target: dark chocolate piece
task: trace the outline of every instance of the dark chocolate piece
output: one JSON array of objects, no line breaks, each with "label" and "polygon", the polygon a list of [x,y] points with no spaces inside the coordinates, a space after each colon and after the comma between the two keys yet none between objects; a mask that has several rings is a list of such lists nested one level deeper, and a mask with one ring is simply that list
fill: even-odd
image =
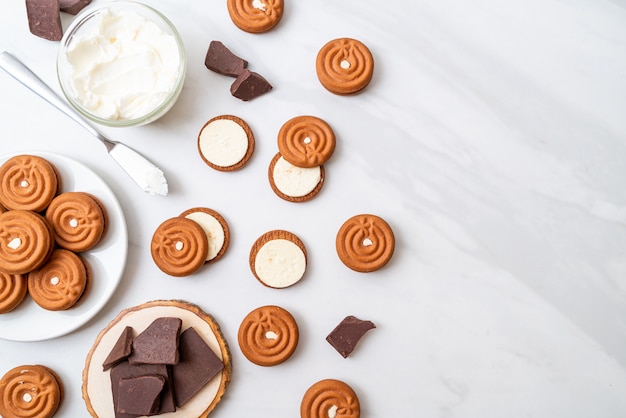
[{"label": "dark chocolate piece", "polygon": [[156,375],[147,375],[124,379],[119,380],[117,411],[120,413],[140,416],[156,414],[159,410],[160,402],[160,394],[165,384],[165,380],[162,376]]},{"label": "dark chocolate piece", "polygon": [[127,359],[131,353],[132,349],[132,345],[133,331],[132,327],[127,326],[123,331],[107,357],[103,363],[103,372],[118,364],[122,361]]},{"label": "dark chocolate piece", "polygon": [[326,339],[345,359],[353,352],[357,343],[366,332],[376,327],[374,323],[370,321],[364,321],[352,316],[346,316],[326,338]]},{"label": "dark chocolate piece", "polygon": [[223,75],[234,77],[239,76],[248,65],[247,61],[242,59],[235,55],[219,41],[211,41],[205,59],[205,65],[208,69]]},{"label": "dark chocolate piece", "polygon": [[223,363],[220,359],[191,326],[181,334],[179,342],[179,350],[180,356],[178,364],[172,367],[172,379],[175,390],[175,399],[177,407],[181,407],[212,379],[221,372],[224,367]]},{"label": "dark chocolate piece", "polygon": [[59,0],[26,0],[25,3],[30,32],[35,35],[42,38],[53,41],[57,41],[62,38],[63,32],[60,16],[60,7]]},{"label": "dark chocolate piece", "polygon": [[137,416],[135,415],[118,412],[119,399],[117,394],[121,379],[128,379],[143,376],[154,375],[163,377],[164,381],[164,387],[160,394],[159,399],[160,406],[157,412],[160,413],[173,412],[176,410],[175,406],[172,380],[167,366],[162,364],[146,364],[132,365],[126,361],[123,361],[110,370],[110,376],[115,414],[115,418],[132,418]]},{"label": "dark chocolate piece", "polygon": [[92,0],[59,0],[60,7],[60,11],[66,13],[70,14],[75,15],[79,12],[85,7],[90,4]]},{"label": "dark chocolate piece", "polygon": [[244,69],[231,86],[231,95],[244,101],[248,101],[269,92],[272,88],[268,81],[263,78],[260,74]]},{"label": "dark chocolate piece", "polygon": [[168,364],[170,365],[178,363],[178,344],[182,320],[174,317],[162,317],[156,319],[142,332],[134,339],[132,353],[128,358],[129,363],[134,364]]}]

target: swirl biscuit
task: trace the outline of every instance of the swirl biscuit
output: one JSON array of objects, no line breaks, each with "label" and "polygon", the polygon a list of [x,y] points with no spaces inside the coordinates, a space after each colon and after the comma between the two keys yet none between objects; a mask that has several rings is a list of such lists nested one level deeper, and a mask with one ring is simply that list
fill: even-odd
[{"label": "swirl biscuit", "polygon": [[40,268],[29,273],[28,278],[28,291],[33,300],[40,306],[45,309],[54,311],[65,310],[75,305],[83,294],[86,287],[88,276],[86,267],[80,256],[70,251],[62,249],[56,249],[53,253],[49,261]]},{"label": "swirl biscuit", "polygon": [[16,308],[24,299],[27,293],[27,277],[23,275],[11,275],[6,273],[0,272],[0,314],[9,312]]},{"label": "swirl biscuit", "polygon": [[238,117],[230,115],[222,115],[213,118],[206,123],[199,132],[197,145],[199,153],[203,161],[211,167],[219,171],[234,171],[244,166],[252,156],[254,149],[255,142],[253,133],[248,124],[242,119]]},{"label": "swirl biscuit", "polygon": [[54,237],[51,228],[43,217],[34,212],[19,210],[11,210],[0,214],[0,271],[11,274],[24,274],[41,266],[51,254],[54,247]]},{"label": "swirl biscuit", "polygon": [[260,33],[268,31],[278,24],[282,17],[284,8],[284,0],[228,0],[227,5],[229,14],[234,24],[244,31],[251,33]]},{"label": "swirl biscuit", "polygon": [[298,344],[299,334],[297,323],[291,314],[283,308],[276,306],[263,306],[252,311],[243,319],[238,332],[238,342],[242,352],[249,361],[261,366],[271,366],[279,364],[287,360],[294,352]]},{"label": "swirl biscuit", "polygon": [[0,203],[8,209],[31,210],[37,212],[43,211],[50,203],[60,188],[59,174],[53,164],[41,157],[30,155],[18,155],[7,160],[0,168]]},{"label": "swirl biscuit", "polygon": [[104,209],[100,202],[90,194],[82,192],[67,192],[59,195],[53,199],[46,212],[46,218],[54,228],[56,243],[61,247],[76,252],[83,252],[91,249],[100,241],[104,233],[106,224],[106,218]]},{"label": "swirl biscuit", "polygon": [[298,167],[307,168],[319,166],[325,163],[332,155],[335,149],[336,140],[332,128],[322,119],[312,116],[297,116],[287,121],[281,128],[278,135],[278,146],[280,154],[290,163]]},{"label": "swirl biscuit", "polygon": [[324,87],[331,92],[340,95],[348,95],[358,92],[367,86],[373,77],[374,63],[373,57],[370,51],[364,44],[357,40],[348,38],[340,38],[331,41],[324,45],[318,53],[316,61],[316,71],[319,80]]},{"label": "swirl biscuit", "polygon": [[251,249],[249,259],[250,268],[255,277],[265,286],[278,289],[289,287],[300,281],[305,272],[307,263],[307,254],[306,249],[302,241],[294,234],[288,231],[280,230],[273,230],[263,234],[256,240]]},{"label": "swirl biscuit", "polygon": [[388,223],[378,216],[367,214],[363,214],[354,216],[346,221],[341,227],[336,237],[336,249],[339,257],[344,264],[351,269],[360,272],[369,272],[377,270],[383,267],[391,258],[393,254],[395,246],[395,240],[393,232]]},{"label": "swirl biscuit", "polygon": [[151,246],[151,251],[152,257],[158,267],[167,274],[179,277],[190,275],[198,270],[205,262],[207,258],[209,247],[207,235],[199,224],[193,220],[182,217],[176,217],[164,221],[157,229],[152,237]]},{"label": "swirl biscuit", "polygon": [[8,371],[0,380],[0,415],[6,418],[48,418],[54,415],[63,399],[63,386],[55,372],[45,366],[37,365],[26,365],[16,367]]},{"label": "swirl biscuit", "polygon": [[360,405],[358,397],[352,388],[344,382],[333,379],[326,379],[318,382],[311,386],[306,392],[301,403],[301,418],[326,418],[330,417],[343,418],[360,418]]}]

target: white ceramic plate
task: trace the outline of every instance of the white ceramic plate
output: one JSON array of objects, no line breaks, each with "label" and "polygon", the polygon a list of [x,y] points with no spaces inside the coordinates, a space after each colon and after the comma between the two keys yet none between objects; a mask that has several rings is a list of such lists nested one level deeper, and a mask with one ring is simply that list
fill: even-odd
[{"label": "white ceramic plate", "polygon": [[[25,152],[24,154],[38,155],[53,163],[57,167],[62,179],[62,191],[81,191],[91,193],[101,201],[107,210],[108,224],[105,234],[100,242],[91,250],[81,254],[88,262],[92,270],[93,278],[91,287],[77,306],[64,311],[48,311],[41,308],[28,296],[15,310],[5,314],[0,314],[0,338],[15,341],[37,341],[55,338],[72,332],[94,317],[109,300],[120,281],[126,264],[128,246],[127,227],[122,209],[114,194],[105,182],[91,170],[79,162],[58,154],[35,152]],[[0,157],[0,164],[4,163],[11,155]]]}]

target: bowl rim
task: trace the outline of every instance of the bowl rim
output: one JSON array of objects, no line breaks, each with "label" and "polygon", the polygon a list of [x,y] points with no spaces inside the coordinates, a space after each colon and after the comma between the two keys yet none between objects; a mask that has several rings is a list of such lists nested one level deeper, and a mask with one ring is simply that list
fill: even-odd
[{"label": "bowl rim", "polygon": [[[187,59],[186,50],[181,36],[174,24],[161,12],[153,7],[134,0],[111,0],[106,2],[88,6],[79,13],[65,31],[57,52],[56,63],[56,69],[57,77],[61,91],[69,103],[78,113],[92,122],[111,127],[122,127],[139,126],[152,122],[165,114],[177,99],[182,90],[187,70]],[[62,62],[65,58],[65,52],[72,38],[84,23],[98,14],[109,9],[120,10],[143,10],[160,20],[171,32],[176,42],[179,54],[179,72],[175,86],[167,97],[155,108],[142,116],[130,119],[109,119],[100,117],[90,112],[80,105],[71,95],[64,77],[68,78],[68,74],[62,74]],[[156,19],[148,19],[153,21]]]}]

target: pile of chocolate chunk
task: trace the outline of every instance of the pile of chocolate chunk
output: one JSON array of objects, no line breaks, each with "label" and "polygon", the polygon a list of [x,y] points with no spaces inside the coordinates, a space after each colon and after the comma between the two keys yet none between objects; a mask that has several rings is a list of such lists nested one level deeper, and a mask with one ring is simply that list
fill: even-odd
[{"label": "pile of chocolate chunk", "polygon": [[173,412],[184,405],[224,368],[223,363],[192,326],[181,332],[182,319],[174,317],[162,317],[156,319],[143,331],[133,338],[133,329],[129,326],[125,327],[103,364],[103,370],[110,370],[111,386],[116,417],[133,417]]}]

